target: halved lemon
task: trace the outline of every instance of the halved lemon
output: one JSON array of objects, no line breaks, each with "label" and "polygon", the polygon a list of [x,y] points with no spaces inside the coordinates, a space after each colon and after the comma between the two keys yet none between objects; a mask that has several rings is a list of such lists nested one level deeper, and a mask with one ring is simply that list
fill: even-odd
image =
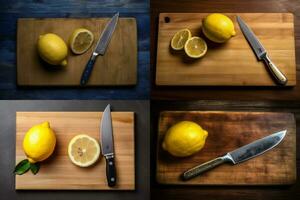
[{"label": "halved lemon", "polygon": [[94,36],[92,32],[84,28],[78,28],[80,29],[76,29],[72,34],[69,39],[69,42],[70,48],[74,54],[82,54],[88,50],[91,46],[94,40]]},{"label": "halved lemon", "polygon": [[172,49],[177,50],[181,50],[183,49],[185,44],[187,40],[191,38],[191,33],[189,29],[183,29],[179,31],[173,36],[173,37],[171,41],[171,45]]},{"label": "halved lemon", "polygon": [[202,38],[198,37],[191,37],[185,44],[184,48],[185,52],[189,57],[194,58],[200,58],[202,57],[206,54],[207,50],[207,45],[205,41]]},{"label": "halved lemon", "polygon": [[80,134],[71,139],[68,146],[68,155],[71,161],[76,165],[82,167],[87,167],[93,165],[98,159],[100,154],[100,150],[99,143],[93,138],[89,136],[84,134]]}]

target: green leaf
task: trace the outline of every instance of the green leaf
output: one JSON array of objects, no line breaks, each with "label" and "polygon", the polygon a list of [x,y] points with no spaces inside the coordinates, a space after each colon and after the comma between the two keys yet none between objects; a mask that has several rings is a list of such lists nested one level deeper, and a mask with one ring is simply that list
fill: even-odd
[{"label": "green leaf", "polygon": [[40,167],[39,163],[31,163],[30,166],[31,171],[35,176],[37,174],[40,168]]},{"label": "green leaf", "polygon": [[16,166],[14,172],[15,174],[20,175],[21,175],[27,172],[30,168],[30,161],[29,163],[28,159],[27,159],[20,161]]}]

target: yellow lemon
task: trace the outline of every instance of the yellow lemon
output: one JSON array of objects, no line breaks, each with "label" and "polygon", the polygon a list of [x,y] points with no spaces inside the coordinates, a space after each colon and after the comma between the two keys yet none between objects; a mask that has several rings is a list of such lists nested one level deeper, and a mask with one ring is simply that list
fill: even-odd
[{"label": "yellow lemon", "polygon": [[36,125],[29,129],[25,136],[23,140],[23,149],[30,163],[34,163],[42,161],[48,158],[53,152],[55,148],[56,142],[56,137],[54,132],[50,127],[49,122],[44,122],[44,123],[37,125]]},{"label": "yellow lemon", "polygon": [[78,28],[80,29],[76,29],[72,34],[69,39],[69,42],[70,48],[74,54],[82,54],[88,50],[91,46],[94,40],[94,36],[92,32],[84,28]]},{"label": "yellow lemon", "polygon": [[189,57],[194,58],[200,58],[204,56],[206,54],[207,50],[207,45],[205,41],[202,38],[198,37],[192,37],[186,42],[184,48],[185,52]]},{"label": "yellow lemon", "polygon": [[190,37],[191,39],[191,34],[190,30],[186,29],[181,29],[183,30],[178,31],[173,37],[171,41],[171,45],[172,49],[177,50],[181,50],[183,49],[186,42]]},{"label": "yellow lemon", "polygon": [[82,167],[87,167],[92,165],[98,160],[100,153],[100,148],[98,142],[93,138],[89,136],[84,134],[80,134],[71,139],[68,146],[68,154],[71,161],[76,165]]},{"label": "yellow lemon", "polygon": [[189,121],[182,121],[178,123],[169,128],[164,138],[164,140],[162,144],[163,149],[167,151],[172,155],[178,157],[184,157],[189,156],[199,151],[204,147],[205,141],[208,135],[207,131],[203,129],[196,123]]},{"label": "yellow lemon", "polygon": [[44,61],[52,65],[57,65],[66,66],[67,62],[66,58],[68,53],[68,48],[64,40],[57,35],[52,33],[47,33],[49,34],[42,35],[39,37],[37,46],[39,55]]},{"label": "yellow lemon", "polygon": [[204,18],[202,24],[202,30],[205,36],[210,40],[217,43],[223,43],[230,39],[230,38],[236,34],[234,27],[234,25],[231,19],[225,15],[217,13],[213,13]]}]

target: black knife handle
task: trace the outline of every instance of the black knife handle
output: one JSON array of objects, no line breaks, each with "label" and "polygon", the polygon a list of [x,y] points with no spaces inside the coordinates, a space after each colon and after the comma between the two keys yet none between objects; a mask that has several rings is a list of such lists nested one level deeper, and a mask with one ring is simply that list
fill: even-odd
[{"label": "black knife handle", "polygon": [[288,81],[286,77],[279,69],[271,60],[266,53],[264,57],[263,55],[263,60],[267,66],[269,70],[275,79],[278,84],[282,85],[286,85],[287,81]]},{"label": "black knife handle", "polygon": [[109,188],[110,187],[112,187],[116,185],[116,174],[115,161],[114,156],[107,156],[106,159],[106,175]]},{"label": "black knife handle", "polygon": [[93,53],[88,62],[83,72],[81,79],[80,85],[82,86],[86,85],[86,84],[88,81],[90,76],[93,69],[94,64],[96,60],[97,54]]}]

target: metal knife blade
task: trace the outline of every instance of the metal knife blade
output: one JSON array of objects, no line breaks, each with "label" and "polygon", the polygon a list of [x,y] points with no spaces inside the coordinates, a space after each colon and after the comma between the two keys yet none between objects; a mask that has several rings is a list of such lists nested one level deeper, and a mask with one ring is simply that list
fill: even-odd
[{"label": "metal knife blade", "polygon": [[107,24],[99,39],[95,49],[94,52],[100,55],[104,55],[105,52],[112,36],[117,24],[119,16],[119,13],[116,13]]},{"label": "metal knife blade", "polygon": [[182,174],[182,179],[184,180],[188,180],[201,174],[226,162],[230,162],[234,164],[237,164],[255,157],[260,155],[273,148],[279,144],[282,141],[286,134],[287,130],[283,130],[283,131],[278,132],[263,138],[255,141],[251,143],[226,154],[226,155],[214,159],[194,167],[186,171]]},{"label": "metal knife blade", "polygon": [[101,132],[100,136],[101,144],[101,149],[103,156],[114,154],[114,150],[113,135],[112,122],[111,117],[111,113],[110,104],[108,104],[103,113],[102,119],[101,122]]},{"label": "metal knife blade", "polygon": [[253,32],[246,24],[241,18],[242,17],[237,16],[237,21],[245,37],[249,43],[251,47],[255,53],[256,57],[260,60],[262,60],[264,55],[266,54],[266,50],[257,38],[255,34]]},{"label": "metal knife blade", "polygon": [[114,149],[113,134],[112,122],[110,104],[109,106],[108,104],[103,113],[101,124],[101,132],[100,136],[101,144],[101,149],[102,153],[105,158],[106,162],[106,174],[108,186],[112,187],[116,185],[117,178],[116,177],[116,173]]},{"label": "metal knife blade", "polygon": [[283,131],[278,132],[253,142],[228,153],[231,157],[234,164],[237,164],[252,158],[260,155],[273,148],[279,144],[282,141],[286,134],[287,130],[283,130]]},{"label": "metal knife blade", "polygon": [[118,21],[119,15],[119,13],[116,13],[107,24],[98,41],[96,47],[91,56],[85,68],[81,77],[80,84],[82,86],[86,85],[92,72],[94,64],[95,64],[97,56],[99,55],[103,56],[111,39],[113,33],[116,27]]}]

